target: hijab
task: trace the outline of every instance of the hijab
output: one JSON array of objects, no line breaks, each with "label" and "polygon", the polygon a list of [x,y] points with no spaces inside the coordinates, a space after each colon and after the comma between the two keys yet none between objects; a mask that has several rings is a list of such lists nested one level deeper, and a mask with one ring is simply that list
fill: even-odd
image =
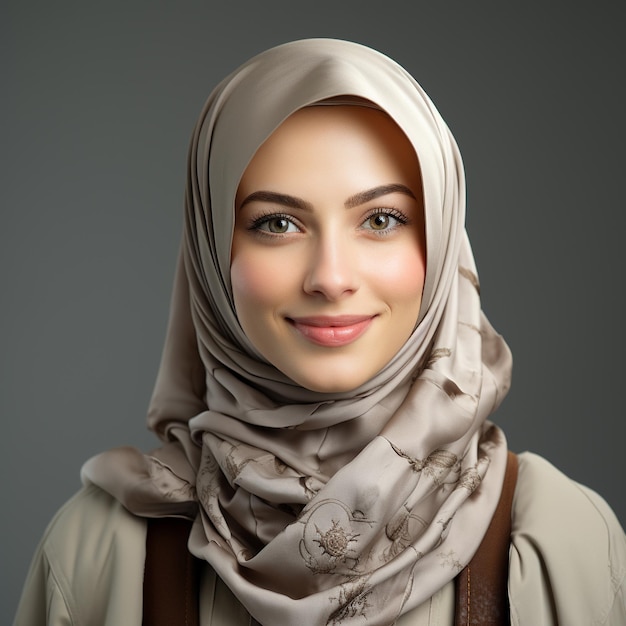
[{"label": "hijab", "polygon": [[[83,481],[97,484],[120,500],[131,512],[144,516],[183,516],[194,520],[188,546],[193,555],[208,562],[251,614],[262,624],[315,624],[390,624],[444,586],[469,562],[484,535],[500,495],[506,461],[506,444],[502,432],[487,420],[509,390],[511,365],[510,351],[481,311],[478,279],[465,227],[465,182],[460,154],[450,131],[427,95],[405,70],[383,54],[353,42],[313,38],[284,44],[257,55],[224,79],[211,94],[195,127],[189,152],[184,227],[164,351],[148,415],[149,426],[165,441],[161,448],[146,455],[133,448],[116,449],[94,457],[83,467]],[[406,344],[379,373],[353,392],[321,393],[301,388],[264,359],[246,337],[236,316],[230,281],[230,251],[234,222],[234,199],[241,176],[257,149],[286,118],[302,107],[336,102],[373,105],[387,113],[407,136],[418,156],[423,184],[427,257],[426,279],[418,322]]]}]

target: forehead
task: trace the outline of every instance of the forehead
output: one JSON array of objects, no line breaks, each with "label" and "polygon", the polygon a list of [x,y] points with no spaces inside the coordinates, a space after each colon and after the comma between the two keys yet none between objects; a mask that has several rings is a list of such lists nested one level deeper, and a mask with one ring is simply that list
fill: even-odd
[{"label": "forehead", "polygon": [[333,166],[332,174],[338,176],[356,167],[363,167],[368,173],[414,180],[416,185],[421,185],[418,159],[413,147],[398,125],[384,112],[374,107],[347,105],[319,105],[306,107],[295,112],[279,125],[256,151],[242,176],[239,187],[246,186],[269,175],[288,181],[290,176],[304,175]]},{"label": "forehead", "polygon": [[329,138],[343,131],[356,135],[361,135],[365,138],[375,138],[381,143],[391,142],[401,137],[408,143],[408,139],[388,114],[373,106],[318,104],[299,109],[287,117],[269,136],[261,145],[255,154],[268,144],[276,144],[282,141],[290,141],[305,135],[310,140],[320,132],[323,138]]}]

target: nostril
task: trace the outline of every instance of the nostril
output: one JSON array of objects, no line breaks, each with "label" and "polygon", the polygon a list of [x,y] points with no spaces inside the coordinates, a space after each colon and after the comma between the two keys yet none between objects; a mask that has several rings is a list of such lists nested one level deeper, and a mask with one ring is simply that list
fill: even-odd
[{"label": "nostril", "polygon": [[358,286],[357,276],[350,258],[351,256],[343,241],[338,241],[328,248],[319,251],[315,258],[311,260],[310,266],[304,281],[304,289],[307,293],[324,295],[327,299],[335,300],[353,292],[357,290]]}]

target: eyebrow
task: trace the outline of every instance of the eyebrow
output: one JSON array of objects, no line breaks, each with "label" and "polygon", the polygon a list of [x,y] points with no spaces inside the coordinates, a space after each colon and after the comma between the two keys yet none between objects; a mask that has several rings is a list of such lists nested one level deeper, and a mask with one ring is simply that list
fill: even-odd
[{"label": "eyebrow", "polygon": [[[345,201],[344,205],[346,209],[350,209],[380,197],[394,193],[402,193],[416,200],[416,196],[407,186],[396,183],[378,186],[358,193],[351,196]],[[240,209],[247,204],[254,201],[273,203],[288,207],[309,211],[313,210],[312,204],[300,198],[286,194],[275,192],[261,190],[252,193],[245,198],[240,205]]]},{"label": "eyebrow", "polygon": [[347,199],[344,204],[347,209],[355,207],[380,197],[393,193],[401,193],[409,196],[414,199],[416,198],[413,192],[407,187],[405,185],[394,183],[395,184],[382,185],[356,194]]},{"label": "eyebrow", "polygon": [[285,194],[267,191],[256,191],[247,196],[240,205],[240,209],[247,204],[254,201],[266,202],[273,203],[288,207],[311,211],[313,208],[310,203],[300,198]]}]

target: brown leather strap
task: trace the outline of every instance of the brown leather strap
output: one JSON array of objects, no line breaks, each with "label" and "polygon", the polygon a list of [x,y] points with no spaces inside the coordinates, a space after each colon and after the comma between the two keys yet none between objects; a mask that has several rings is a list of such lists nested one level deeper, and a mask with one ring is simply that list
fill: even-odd
[{"label": "brown leather strap", "polygon": [[518,466],[517,456],[509,451],[504,482],[500,499],[486,534],[474,557],[455,579],[455,626],[509,626],[510,616],[507,585],[508,581],[510,536],[511,532],[511,513],[512,501],[516,483]]},{"label": "brown leather strap", "polygon": [[150,518],[147,523],[146,554],[143,589],[143,626],[199,626],[199,562],[190,553],[187,547],[187,542],[191,528],[191,522],[185,519],[173,518]]}]

